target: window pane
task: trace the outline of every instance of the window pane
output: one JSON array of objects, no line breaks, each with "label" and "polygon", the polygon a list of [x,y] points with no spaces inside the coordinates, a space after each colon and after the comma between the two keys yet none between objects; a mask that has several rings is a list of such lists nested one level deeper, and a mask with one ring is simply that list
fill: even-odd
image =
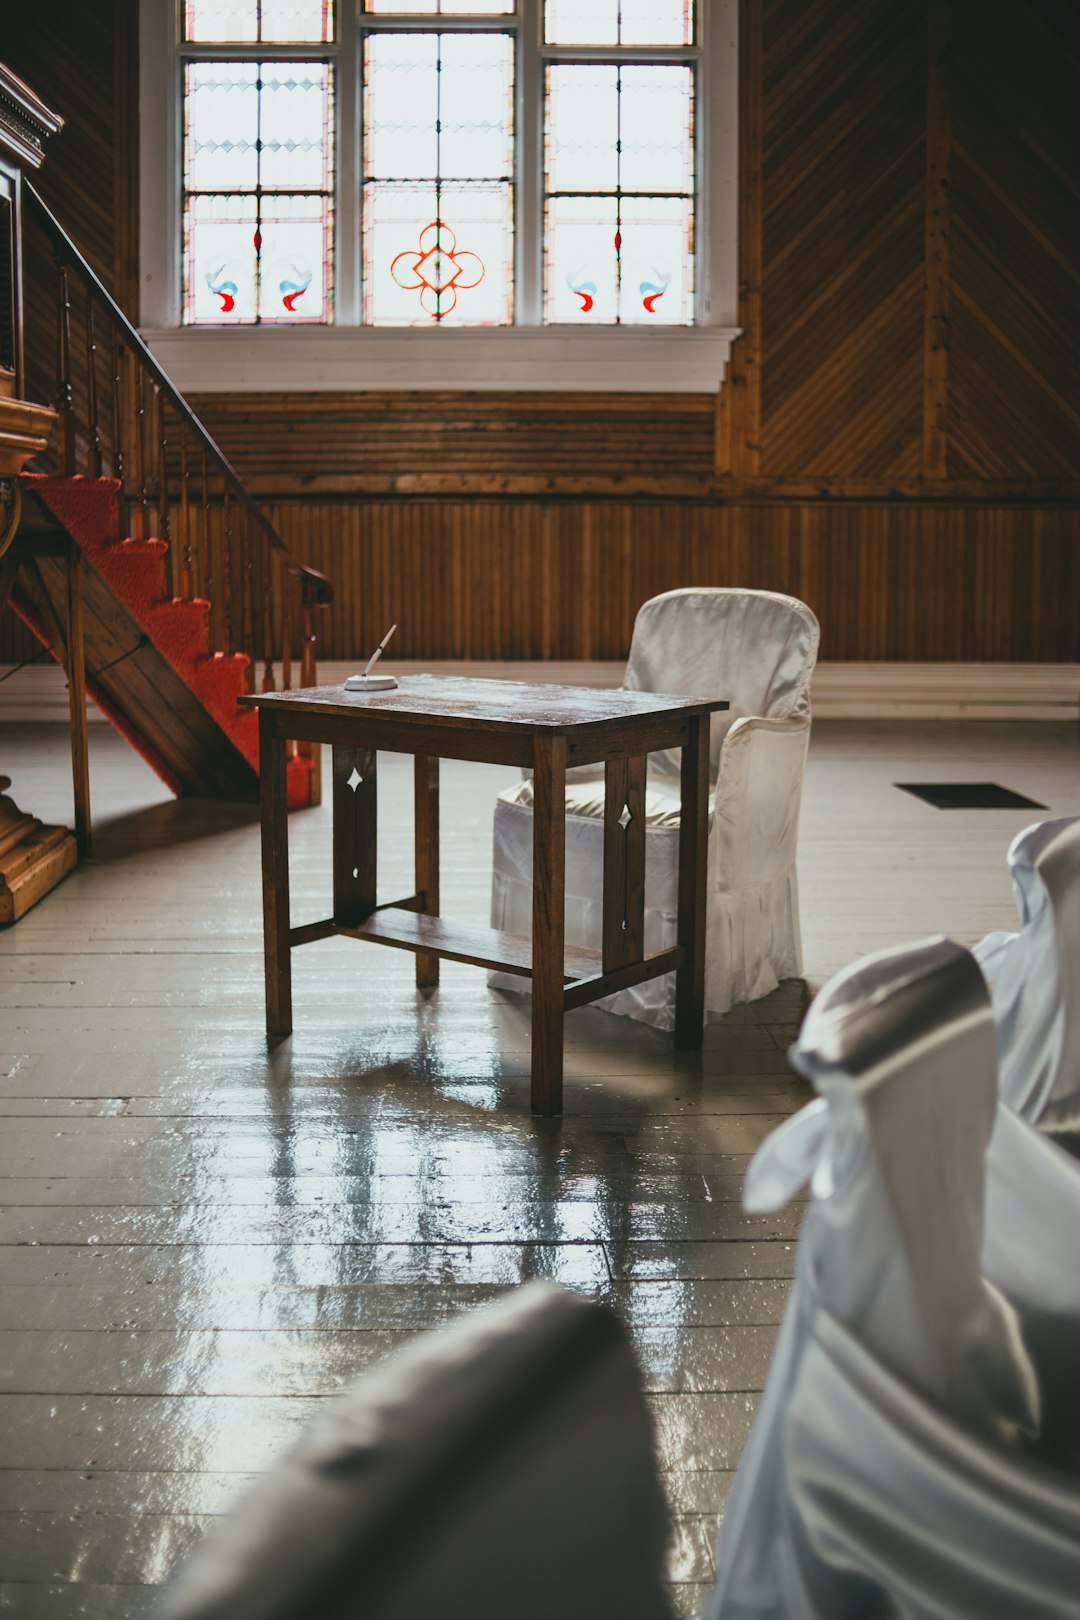
[{"label": "window pane", "polygon": [[437,112],[438,76],[436,70],[439,36],[432,34],[385,34],[367,38],[365,46],[364,97],[364,138],[365,174],[380,178],[434,178],[437,172]]},{"label": "window pane", "polygon": [[513,85],[513,43],[505,34],[452,34],[441,36],[441,174],[454,178],[512,178]]},{"label": "window pane", "polygon": [[254,241],[256,218],[256,197],[203,195],[190,199],[185,224],[185,321],[231,324],[255,319],[256,252]]},{"label": "window pane", "polygon": [[618,182],[618,71],[614,65],[555,65],[549,67],[545,140],[548,191],[579,191],[614,190]]},{"label": "window pane", "polygon": [[258,177],[258,65],[254,63],[192,63],[186,67],[187,93],[185,99],[185,174],[187,190],[255,189]]},{"label": "window pane", "polygon": [[549,322],[577,322],[587,324],[612,324],[617,318],[616,250],[614,241],[617,227],[616,199],[609,197],[563,197],[550,199],[546,210],[545,295],[545,319]]},{"label": "window pane", "polygon": [[320,197],[279,195],[263,196],[260,225],[262,240],[259,253],[259,316],[262,321],[326,320],[328,299],[327,272],[330,261],[329,219]]},{"label": "window pane", "polygon": [[186,65],[184,230],[185,234],[184,320],[188,322],[327,320],[332,239],[331,76],[326,62],[258,63],[203,62]]},{"label": "window pane", "polygon": [[549,67],[546,99],[545,320],[682,324],[692,321],[693,145],[693,68],[676,64],[556,64]]},{"label": "window pane", "polygon": [[364,203],[365,320],[381,324],[427,324],[432,320],[454,324],[494,324],[509,321],[513,306],[513,39],[504,33],[427,33],[372,34],[365,42],[364,141],[365,170]]},{"label": "window pane", "polygon": [[630,198],[562,196],[549,199],[546,211],[545,321],[585,324],[689,324],[692,319],[692,212],[690,199],[670,197]]},{"label": "window pane", "polygon": [[693,0],[545,0],[545,40],[552,44],[633,45],[690,45],[694,39]]},{"label": "window pane", "polygon": [[326,126],[329,110],[328,69],[325,63],[264,64],[260,104],[260,179],[263,187],[278,189],[328,189],[328,163],[329,133]]},{"label": "window pane", "polygon": [[510,178],[512,173],[513,81],[513,44],[505,34],[422,34],[382,34],[368,38],[365,51],[365,173],[372,178]]},{"label": "window pane", "polygon": [[620,121],[620,184],[623,191],[691,191],[693,182],[692,165],[692,71],[689,67],[625,65],[621,70]]},{"label": "window pane", "polygon": [[370,182],[365,195],[365,321],[381,325],[479,325],[508,324],[513,308],[512,189],[509,183],[444,184],[437,199],[434,186],[394,182]]},{"label": "window pane", "polygon": [[328,301],[329,217],[320,197],[263,194],[261,198],[251,195],[199,195],[189,199],[186,222],[186,274],[185,321],[220,324],[260,321],[325,320]]},{"label": "window pane", "polygon": [[258,40],[258,7],[254,0],[185,0],[185,39],[205,42],[228,41],[242,42]]},{"label": "window pane", "polygon": [[323,43],[333,40],[333,8],[328,0],[263,0],[261,7],[261,30],[260,37],[262,41]]},{"label": "window pane", "polygon": [[377,15],[385,14],[429,16],[442,15],[505,15],[515,12],[516,0],[363,0],[362,10],[368,14]]},{"label": "window pane", "polygon": [[333,9],[331,0],[263,0],[260,5],[257,0],[184,0],[184,36],[186,40],[202,42],[229,42],[266,41],[308,43],[323,43],[333,39]]},{"label": "window pane", "polygon": [[619,268],[619,320],[624,323],[648,325],[661,324],[689,324],[692,319],[692,219],[689,199],[666,197],[622,199]]}]

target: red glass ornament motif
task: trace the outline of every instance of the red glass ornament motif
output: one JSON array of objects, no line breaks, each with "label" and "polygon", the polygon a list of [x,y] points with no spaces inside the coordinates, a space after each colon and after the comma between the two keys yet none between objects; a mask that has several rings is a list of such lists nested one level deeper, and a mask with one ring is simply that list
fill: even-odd
[{"label": "red glass ornament motif", "polygon": [[457,249],[454,232],[443,221],[432,221],[420,232],[419,252],[405,251],[395,256],[390,268],[394,281],[405,290],[419,290],[421,307],[438,320],[456,306],[458,291],[475,287],[484,278],[485,266],[475,253]]}]

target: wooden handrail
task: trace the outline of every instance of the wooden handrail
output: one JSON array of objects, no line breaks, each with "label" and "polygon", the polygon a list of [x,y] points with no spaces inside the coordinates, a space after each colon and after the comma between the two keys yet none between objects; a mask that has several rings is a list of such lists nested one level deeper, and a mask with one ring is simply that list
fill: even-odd
[{"label": "wooden handrail", "polygon": [[[229,487],[232,501],[241,506],[275,553],[279,554],[286,571],[300,583],[302,601],[309,607],[328,605],[333,599],[333,586],[323,573],[295,560],[282,538],[247,491],[228,458],[188,404],[71,238],[64,230],[33,186],[24,180],[23,192],[50,238],[66,285],[66,269],[77,269],[85,285],[89,285],[109,315],[114,331],[118,331],[142,370],[150,375],[159,392],[182,422],[183,429],[198,440]],[[70,376],[60,379],[70,394]],[[139,471],[145,483],[145,466]],[[73,432],[69,423],[65,431]]]}]

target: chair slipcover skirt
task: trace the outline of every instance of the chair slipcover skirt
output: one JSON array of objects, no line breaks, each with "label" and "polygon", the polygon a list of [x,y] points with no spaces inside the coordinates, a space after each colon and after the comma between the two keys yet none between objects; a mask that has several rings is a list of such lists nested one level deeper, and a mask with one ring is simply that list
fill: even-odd
[{"label": "chair slipcover skirt", "polygon": [[[733,1006],[771,993],[782,980],[802,973],[798,892],[794,861],[785,859],[795,837],[778,840],[755,865],[773,868],[756,877],[741,857],[739,845],[754,829],[742,819],[723,826],[711,817],[706,898],[705,1021],[715,1021]],[[566,941],[569,946],[598,950],[602,936],[603,864],[603,780],[568,783],[566,834]],[[502,794],[496,802],[491,926],[526,937],[531,933],[533,830],[530,783]],[[648,956],[672,947],[677,943],[679,782],[663,778],[649,781],[644,948]],[[675,977],[669,974],[595,1002],[597,1008],[636,1018],[668,1031],[674,1027]],[[509,975],[491,974],[492,985],[521,993],[524,981]],[[724,886],[723,859],[748,882],[730,889]],[[788,804],[793,833],[797,830],[798,801]],[[793,738],[796,753],[805,754],[805,732]],[[599,814],[574,814],[575,805],[592,810],[598,803]]]},{"label": "chair slipcover skirt", "polygon": [[792,1059],[823,1094],[763,1143],[747,1177],[746,1205],[756,1211],[779,1208],[809,1178],[812,1194],[800,1239],[795,1282],[757,1418],[726,1507],[718,1548],[719,1579],[705,1612],[708,1620],[990,1620],[1066,1620],[1080,1612],[1080,1400],[1075,1372],[1080,1350],[1080,1261],[1060,1234],[1080,1228],[1080,1168],[996,1101],[995,1033],[984,986],[969,952],[942,939],[872,957],[837,976],[813,1004]]},{"label": "chair slipcover skirt", "polygon": [[[643,604],[637,616],[624,683],[626,689],[725,698],[731,710],[713,717],[710,729],[710,812],[706,906],[705,1021],[716,1020],[734,1004],[769,994],[782,979],[801,974],[801,948],[795,860],[800,800],[810,722],[809,686],[818,646],[818,623],[804,603],[776,593],[729,589],[686,589],[666,593]],[[602,939],[604,768],[587,765],[566,773],[566,942],[599,953]],[[680,755],[677,750],[650,754],[646,814],[645,952],[648,956],[676,945]],[[499,796],[495,812],[491,926],[527,937],[532,929],[532,783],[529,779]],[[674,974],[600,1000],[594,1005],[668,1029],[674,1028]],[[522,994],[527,982],[509,975],[491,975],[490,983]]]}]

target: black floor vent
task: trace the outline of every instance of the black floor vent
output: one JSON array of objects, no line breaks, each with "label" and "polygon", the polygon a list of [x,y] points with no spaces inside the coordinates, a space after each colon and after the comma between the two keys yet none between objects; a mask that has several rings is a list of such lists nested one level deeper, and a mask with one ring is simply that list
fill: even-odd
[{"label": "black floor vent", "polygon": [[901,790],[917,797],[935,808],[947,810],[968,810],[975,809],[1008,810],[1024,809],[1045,810],[1046,805],[994,783],[958,783],[894,784]]}]

